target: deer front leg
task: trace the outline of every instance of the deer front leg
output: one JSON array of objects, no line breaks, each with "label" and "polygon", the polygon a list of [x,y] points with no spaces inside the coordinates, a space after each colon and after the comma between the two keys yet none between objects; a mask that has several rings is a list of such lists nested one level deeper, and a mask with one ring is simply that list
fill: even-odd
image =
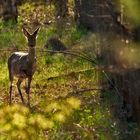
[{"label": "deer front leg", "polygon": [[32,78],[33,77],[29,77],[28,80],[27,90],[25,91],[27,91],[28,99],[28,105],[30,108],[30,89]]},{"label": "deer front leg", "polygon": [[23,80],[24,79],[19,78],[17,84],[18,92],[19,92],[23,105],[25,103],[21,92],[20,86]]}]

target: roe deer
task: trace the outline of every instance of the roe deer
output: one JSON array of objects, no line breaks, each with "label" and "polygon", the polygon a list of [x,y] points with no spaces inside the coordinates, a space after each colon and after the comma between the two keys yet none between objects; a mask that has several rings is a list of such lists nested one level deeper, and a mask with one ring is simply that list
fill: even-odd
[{"label": "roe deer", "polygon": [[18,78],[17,86],[18,90],[19,93],[23,104],[25,103],[21,91],[20,86],[23,80],[27,78],[28,80],[28,84],[26,88],[26,92],[28,95],[28,104],[30,107],[30,87],[33,75],[35,73],[36,67],[36,60],[35,51],[36,39],[37,33],[39,29],[39,28],[32,34],[28,33],[25,28],[23,28],[23,32],[28,41],[28,47],[29,45],[28,53],[20,52],[15,52],[9,57],[8,62],[9,77],[10,81],[10,105],[12,102],[12,85],[14,77],[14,76]]}]

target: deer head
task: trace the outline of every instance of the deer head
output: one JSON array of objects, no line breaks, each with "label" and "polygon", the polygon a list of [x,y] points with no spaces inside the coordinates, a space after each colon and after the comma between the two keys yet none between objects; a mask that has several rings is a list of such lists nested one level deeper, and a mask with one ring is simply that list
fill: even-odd
[{"label": "deer head", "polygon": [[30,47],[34,47],[36,44],[36,39],[39,28],[36,29],[33,34],[30,34],[23,26],[23,32],[26,38],[27,38],[29,48]]}]

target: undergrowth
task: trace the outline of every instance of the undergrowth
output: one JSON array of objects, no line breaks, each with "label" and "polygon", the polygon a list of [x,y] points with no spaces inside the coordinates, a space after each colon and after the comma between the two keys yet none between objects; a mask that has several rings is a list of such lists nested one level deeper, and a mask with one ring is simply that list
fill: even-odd
[{"label": "undergrowth", "polygon": [[[58,34],[56,23],[49,26],[42,26],[38,35],[36,49],[37,47],[37,70],[33,78],[31,89],[31,109],[21,104],[21,101],[15,85],[13,89],[12,106],[8,106],[9,100],[9,82],[7,64],[7,60],[9,56],[13,51],[23,49],[28,49],[26,41],[21,30],[25,19],[28,21],[32,15],[24,17],[35,10],[40,11],[45,10],[40,6],[36,10],[34,4],[25,3],[20,9],[21,11],[18,25],[14,26],[10,23],[6,25],[0,24],[0,45],[2,49],[9,49],[12,51],[0,51],[0,90],[1,94],[0,99],[0,140],[9,139],[33,140],[35,139],[40,140],[44,139],[53,140],[122,140],[131,138],[132,139],[136,138],[138,129],[134,124],[127,124],[126,121],[121,121],[118,118],[119,114],[114,114],[116,107],[113,103],[119,103],[116,100],[116,93],[107,90],[102,93],[99,85],[100,78],[102,78],[102,74],[94,70],[93,64],[90,63],[85,60],[73,56],[69,56],[61,54],[52,55],[45,52],[40,52],[39,49],[43,49],[47,39],[52,36],[58,36],[68,47],[76,43],[75,49],[82,52],[83,50],[90,46],[84,46],[84,49],[81,46],[80,42],[85,41],[85,38],[90,36],[87,30],[83,28],[78,29],[73,23],[63,29],[62,35]],[[22,84],[22,90],[24,97],[27,100],[25,89],[26,82]],[[26,25],[31,32],[33,30],[28,27],[33,26],[28,23]],[[46,22],[40,18],[39,18],[39,22]],[[99,42],[94,42],[94,44],[99,44]],[[16,81],[13,82],[16,86]],[[48,10],[49,6],[45,9]],[[94,47],[91,42],[92,48]]]}]

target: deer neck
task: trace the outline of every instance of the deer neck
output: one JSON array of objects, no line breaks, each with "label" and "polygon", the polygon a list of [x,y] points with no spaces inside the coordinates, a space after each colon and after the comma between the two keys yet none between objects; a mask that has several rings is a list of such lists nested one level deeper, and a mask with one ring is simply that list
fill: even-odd
[{"label": "deer neck", "polygon": [[29,47],[28,54],[28,59],[30,64],[33,64],[35,61],[36,56],[35,47]]}]

